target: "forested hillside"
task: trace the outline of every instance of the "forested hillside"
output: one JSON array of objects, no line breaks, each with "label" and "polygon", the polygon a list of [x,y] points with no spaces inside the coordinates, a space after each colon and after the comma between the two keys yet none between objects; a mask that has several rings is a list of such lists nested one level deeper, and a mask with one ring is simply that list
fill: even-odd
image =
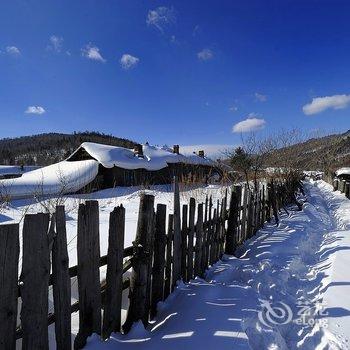
[{"label": "forested hillside", "polygon": [[334,170],[342,166],[350,166],[350,130],[341,134],[335,134],[317,138],[313,138],[289,147],[279,149],[274,151],[271,156],[269,161],[269,165],[274,166],[283,166],[285,159],[293,160],[292,163],[299,168],[306,170]]},{"label": "forested hillside", "polygon": [[130,148],[133,148],[135,142],[129,140],[108,135],[96,132],[76,132],[72,134],[51,133],[20,137],[16,138],[6,138],[0,140],[0,164],[5,165],[48,165],[63,160],[77,148],[82,143],[88,141]]}]

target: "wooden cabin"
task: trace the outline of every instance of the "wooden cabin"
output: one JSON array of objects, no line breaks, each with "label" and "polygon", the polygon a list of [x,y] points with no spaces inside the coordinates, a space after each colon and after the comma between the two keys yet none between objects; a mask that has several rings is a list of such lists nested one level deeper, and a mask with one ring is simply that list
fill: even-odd
[{"label": "wooden cabin", "polygon": [[128,149],[124,148],[87,142],[85,142],[69,157],[65,160],[70,162],[93,159],[99,162],[99,168],[97,176],[90,188],[97,189],[111,188],[118,186],[145,186],[171,183],[176,175],[180,181],[187,182],[196,182],[207,183],[211,177],[221,178],[222,173],[217,164],[205,157],[204,151],[197,152],[199,154],[185,155],[181,155],[179,145],[175,145],[172,149],[161,147],[152,146],[148,144],[138,145],[133,149]]}]

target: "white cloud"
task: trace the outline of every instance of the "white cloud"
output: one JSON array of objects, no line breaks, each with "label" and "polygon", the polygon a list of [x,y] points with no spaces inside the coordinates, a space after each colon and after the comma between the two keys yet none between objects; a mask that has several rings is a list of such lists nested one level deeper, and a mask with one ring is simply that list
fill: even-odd
[{"label": "white cloud", "polygon": [[232,132],[237,133],[243,133],[256,131],[260,130],[264,128],[266,124],[266,122],[264,119],[258,118],[258,115],[254,113],[250,113],[246,119],[235,124],[232,129]]},{"label": "white cloud", "polygon": [[163,33],[165,28],[169,25],[170,25],[176,22],[176,14],[174,9],[162,6],[157,8],[153,10],[149,10],[147,17],[146,22],[148,25],[156,27],[157,29]]},{"label": "white cloud", "polygon": [[101,62],[106,62],[106,61],[102,56],[100,53],[100,49],[98,47],[91,45],[93,44],[89,44],[85,46],[85,47],[81,49],[82,53],[82,56],[87,58],[93,60]]},{"label": "white cloud", "polygon": [[192,36],[194,37],[199,33],[200,29],[199,25],[196,25],[193,30],[192,32]]},{"label": "white cloud", "polygon": [[45,113],[46,113],[46,111],[43,107],[39,106],[28,106],[26,110],[25,111],[26,114],[32,114],[41,115]]},{"label": "white cloud", "polygon": [[19,56],[21,52],[20,51],[16,46],[7,46],[6,48],[6,52],[10,55],[15,56]]},{"label": "white cloud", "polygon": [[50,44],[46,47],[50,50],[56,51],[57,52],[61,52],[63,44],[64,39],[61,37],[57,37],[59,36],[52,35],[49,40],[50,42]]},{"label": "white cloud", "polygon": [[312,102],[303,106],[303,110],[304,114],[309,115],[317,114],[322,112],[328,109],[335,109],[333,110],[343,109],[347,107],[350,103],[350,95],[346,95],[345,94],[341,95],[337,95],[321,97],[317,97],[312,99]]},{"label": "white cloud", "polygon": [[267,96],[257,92],[254,94],[255,96],[256,101],[263,102],[267,101]]},{"label": "white cloud", "polygon": [[123,69],[127,70],[132,68],[136,66],[138,64],[139,60],[140,59],[129,54],[123,54],[120,60],[120,63]]},{"label": "white cloud", "polygon": [[208,49],[203,49],[203,50],[197,53],[197,56],[199,60],[203,61],[207,61],[213,58],[213,54],[212,50]]}]

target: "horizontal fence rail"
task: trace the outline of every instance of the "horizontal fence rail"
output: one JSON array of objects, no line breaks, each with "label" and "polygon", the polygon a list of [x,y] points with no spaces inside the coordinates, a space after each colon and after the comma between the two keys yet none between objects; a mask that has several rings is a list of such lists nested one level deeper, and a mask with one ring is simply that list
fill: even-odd
[{"label": "horizontal fence rail", "polygon": [[[227,190],[221,199],[216,201],[207,197],[204,203],[196,203],[195,198],[190,198],[189,203],[180,205],[179,185],[174,181],[174,214],[167,214],[167,207],[163,204],[154,205],[154,195],[141,194],[135,240],[131,247],[124,248],[125,222],[125,209],[121,204],[110,213],[107,256],[100,256],[99,228],[99,209],[97,201],[87,201],[79,206],[78,217],[77,252],[78,266],[69,267],[67,244],[65,210],[63,206],[57,206],[54,214],[27,214],[24,219],[23,232],[23,257],[22,270],[18,281],[19,241],[19,224],[0,225],[0,316],[0,349],[16,349],[16,339],[22,338],[23,349],[48,349],[48,325],[55,323],[56,349],[71,349],[71,313],[79,311],[79,330],[74,343],[74,349],[83,349],[89,336],[95,333],[106,339],[114,332],[128,332],[134,323],[141,320],[146,327],[157,311],[157,303],[166,299],[175,288],[179,279],[187,282],[197,276],[204,276],[206,269],[220,259],[223,254],[233,254],[238,246],[251,237],[273,216],[277,224],[279,210],[288,202],[286,182],[261,183],[255,190],[243,185],[233,185],[229,198]],[[122,325],[122,292],[129,288],[129,303],[126,320]],[[71,305],[71,278],[77,278],[79,299]],[[48,286],[53,288],[54,313],[48,313]],[[21,324],[17,327],[18,298],[21,298]],[[101,283],[100,266],[107,266],[106,278]]]}]

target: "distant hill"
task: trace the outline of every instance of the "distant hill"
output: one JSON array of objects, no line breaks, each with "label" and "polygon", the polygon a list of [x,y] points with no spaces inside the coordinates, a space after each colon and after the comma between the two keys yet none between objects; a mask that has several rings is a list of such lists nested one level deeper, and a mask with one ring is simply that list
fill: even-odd
[{"label": "distant hill", "polygon": [[269,165],[277,167],[283,164],[283,159],[292,159],[294,165],[301,169],[308,170],[330,170],[332,171],[342,166],[350,166],[350,130],[344,133],[326,136],[318,138],[313,138],[289,147],[279,149],[275,151],[269,161]]},{"label": "distant hill", "polygon": [[88,141],[124,147],[133,148],[135,144],[133,141],[96,132],[76,132],[72,134],[54,133],[49,133],[30,136],[26,136],[15,138],[10,138],[0,139],[0,164],[5,165],[47,165],[55,163],[64,159],[70,154],[82,143]]}]

